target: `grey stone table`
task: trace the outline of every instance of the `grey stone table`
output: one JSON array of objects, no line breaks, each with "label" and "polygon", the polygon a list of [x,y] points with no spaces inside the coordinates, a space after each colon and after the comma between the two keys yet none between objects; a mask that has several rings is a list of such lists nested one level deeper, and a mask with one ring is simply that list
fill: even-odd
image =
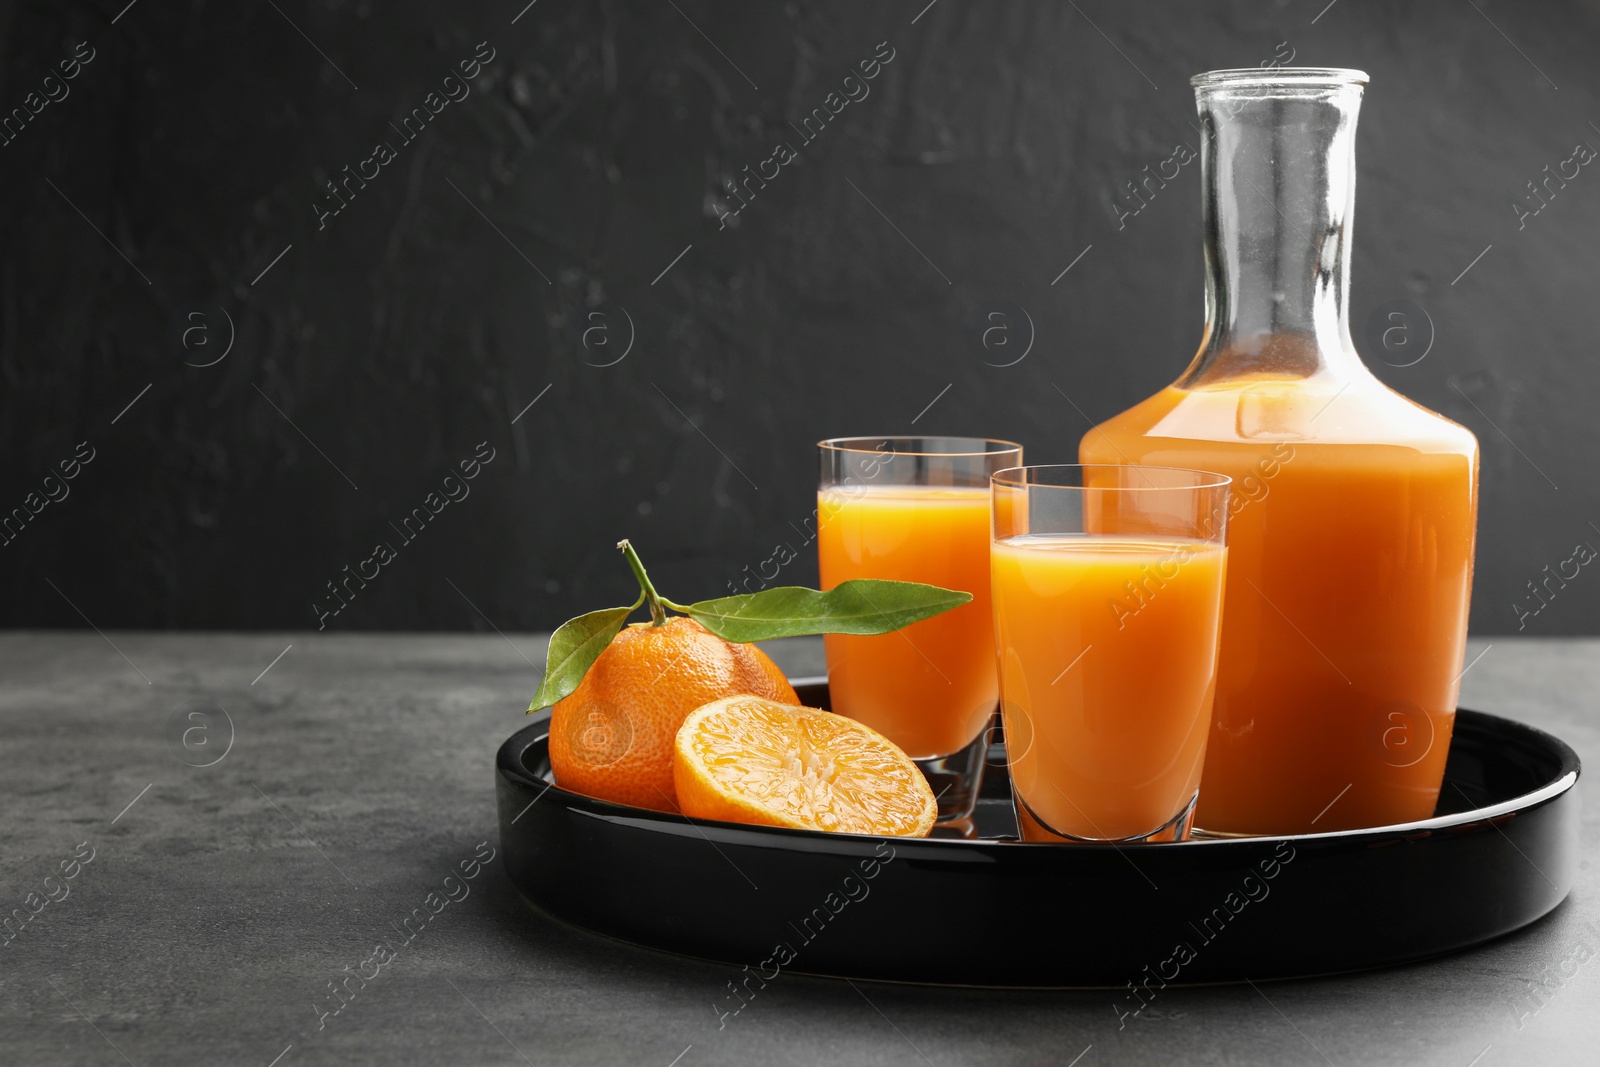
[{"label": "grey stone table", "polygon": [[[1163,990],[1161,999],[1119,1031],[1110,991],[996,991],[835,982],[786,973],[719,1029],[716,1009],[735,970],[616,944],[539,915],[523,904],[488,851],[497,846],[491,763],[498,743],[518,726],[544,650],[542,637],[100,634],[94,632],[0,634],[0,896],[14,932],[0,947],[0,1065],[22,1065],[595,1064],[1077,1064],[1082,1067],[1127,1063],[1496,1065],[1600,1062],[1600,884],[1594,773],[1585,779],[1584,859],[1569,901],[1535,927],[1473,951],[1396,970],[1282,983]],[[1473,643],[1462,703],[1529,721],[1566,738],[1592,768],[1600,766],[1600,640],[1495,640]],[[331,984],[359,971],[381,941],[395,954],[374,978],[335,1001]],[[786,669],[802,674],[820,665],[818,644],[801,639],[772,649]],[[397,932],[418,906],[429,921]],[[1542,1001],[1528,998],[1530,980],[1547,982]]]}]

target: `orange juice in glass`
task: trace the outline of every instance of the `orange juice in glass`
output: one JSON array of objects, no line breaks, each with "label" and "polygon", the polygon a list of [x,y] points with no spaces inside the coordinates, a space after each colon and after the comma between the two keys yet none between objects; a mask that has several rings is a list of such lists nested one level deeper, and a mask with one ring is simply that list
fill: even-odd
[{"label": "orange juice in glass", "polygon": [[860,720],[891,739],[918,763],[939,796],[941,822],[964,819],[973,811],[998,694],[989,583],[990,474],[1021,463],[1022,447],[1007,441],[958,437],[839,438],[821,442],[817,537],[822,588],[829,589],[849,579],[868,578],[921,582],[973,593],[973,602],[895,633],[875,636],[827,635],[825,639],[832,710]]},{"label": "orange juice in glass", "polygon": [[1224,535],[1229,478],[1201,471],[1137,466],[1023,467],[995,475],[991,586],[1007,754],[1022,837],[1031,841],[1173,841],[1187,838],[1199,789],[1213,707],[1227,554]]}]

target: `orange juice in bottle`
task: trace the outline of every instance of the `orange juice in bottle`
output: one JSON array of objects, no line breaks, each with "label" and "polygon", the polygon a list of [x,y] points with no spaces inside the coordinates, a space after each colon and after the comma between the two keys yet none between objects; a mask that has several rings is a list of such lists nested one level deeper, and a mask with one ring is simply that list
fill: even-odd
[{"label": "orange juice in bottle", "polygon": [[1091,430],[1079,445],[1084,463],[1163,464],[1216,471],[1234,478],[1228,521],[1229,554],[1216,698],[1195,822],[1204,831],[1245,834],[1327,831],[1428,818],[1436,804],[1453,725],[1467,624],[1476,523],[1478,448],[1472,432],[1404,398],[1378,381],[1363,365],[1349,336],[1346,307],[1354,185],[1354,129],[1366,75],[1354,70],[1215,71],[1194,79],[1204,131],[1202,173],[1207,279],[1207,328],[1196,359],[1174,385]]}]

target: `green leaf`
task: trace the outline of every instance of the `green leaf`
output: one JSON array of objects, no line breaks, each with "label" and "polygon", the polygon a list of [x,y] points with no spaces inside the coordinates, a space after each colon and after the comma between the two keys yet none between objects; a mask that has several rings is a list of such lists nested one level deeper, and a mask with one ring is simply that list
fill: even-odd
[{"label": "green leaf", "polygon": [[575,690],[590,667],[618,633],[631,613],[642,603],[642,598],[630,606],[597,610],[569,620],[554,632],[549,642],[545,672],[540,686],[528,708],[529,713],[552,706]]},{"label": "green leaf", "polygon": [[750,642],[782,637],[827,633],[872,635],[890,632],[971,602],[972,594],[925,584],[874,579],[849,580],[826,592],[803,587],[777,587],[756,592],[704,601],[679,608],[717,635],[731,641]]}]

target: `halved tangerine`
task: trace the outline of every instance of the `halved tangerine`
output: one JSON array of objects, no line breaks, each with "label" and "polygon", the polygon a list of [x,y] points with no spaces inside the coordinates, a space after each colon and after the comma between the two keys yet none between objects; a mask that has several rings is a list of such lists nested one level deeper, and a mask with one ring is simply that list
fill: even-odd
[{"label": "halved tangerine", "polygon": [[745,694],[712,701],[691,712],[677,732],[672,759],[674,784],[682,813],[694,817],[803,829],[882,836],[926,837],[934,823],[938,808],[932,790],[912,760],[887,738],[851,718]]}]

